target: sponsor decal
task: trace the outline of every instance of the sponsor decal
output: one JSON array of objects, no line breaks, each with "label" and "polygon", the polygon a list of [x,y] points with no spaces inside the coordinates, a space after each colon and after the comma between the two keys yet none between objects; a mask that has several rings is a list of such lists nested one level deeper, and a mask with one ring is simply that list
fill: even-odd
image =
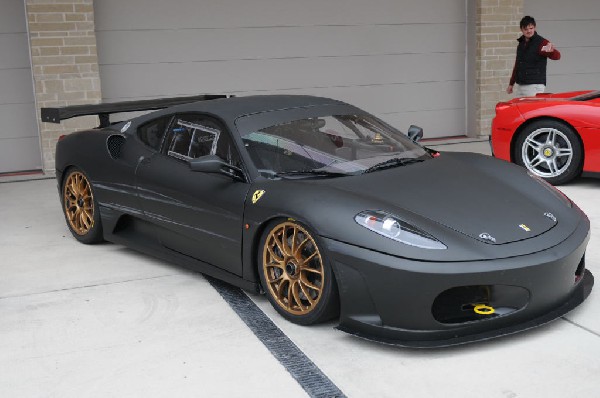
[{"label": "sponsor decal", "polygon": [[548,217],[550,219],[554,222],[556,223],[557,221],[556,215],[555,217],[552,213],[548,212],[545,212],[547,213],[544,213],[544,216]]},{"label": "sponsor decal", "polygon": [[120,131],[123,133],[127,131],[131,125],[133,123],[130,121],[128,121],[121,129]]},{"label": "sponsor decal", "polygon": [[525,231],[528,232],[532,231],[531,230],[528,226],[524,224],[520,224],[519,227]]},{"label": "sponsor decal", "polygon": [[479,234],[479,238],[480,238],[487,241],[494,242],[495,244],[496,240],[496,239],[488,233],[486,232]]}]

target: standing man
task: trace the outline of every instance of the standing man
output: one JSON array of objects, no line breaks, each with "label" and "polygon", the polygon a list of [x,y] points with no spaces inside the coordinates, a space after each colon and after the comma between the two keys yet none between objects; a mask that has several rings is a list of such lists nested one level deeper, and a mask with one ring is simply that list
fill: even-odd
[{"label": "standing man", "polygon": [[517,84],[514,91],[516,97],[532,96],[545,92],[547,59],[559,60],[561,55],[551,42],[539,35],[536,31],[536,23],[534,18],[530,16],[524,16],[520,22],[520,27],[522,35],[518,40],[515,63],[509,85],[505,91],[509,94],[513,93],[513,85]]}]

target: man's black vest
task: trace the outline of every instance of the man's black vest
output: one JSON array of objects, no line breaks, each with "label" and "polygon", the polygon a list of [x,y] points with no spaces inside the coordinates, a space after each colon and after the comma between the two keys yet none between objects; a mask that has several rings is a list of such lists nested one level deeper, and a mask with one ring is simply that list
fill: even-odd
[{"label": "man's black vest", "polygon": [[538,54],[539,49],[542,43],[545,39],[536,32],[527,43],[524,36],[522,36],[518,39],[519,43],[517,48],[516,65],[516,83],[521,85],[528,84],[546,84],[546,76],[547,58]]}]

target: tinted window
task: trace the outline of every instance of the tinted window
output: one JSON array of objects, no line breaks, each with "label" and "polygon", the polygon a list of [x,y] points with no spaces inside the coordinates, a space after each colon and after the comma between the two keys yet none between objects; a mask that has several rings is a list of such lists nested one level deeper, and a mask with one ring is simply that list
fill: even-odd
[{"label": "tinted window", "polygon": [[391,159],[413,159],[424,160],[430,158],[424,149],[401,133],[372,116],[362,115],[332,115],[299,119],[267,127],[244,134],[242,138],[249,154],[260,173],[265,176],[283,173],[318,170],[346,174],[357,174],[365,171],[376,165]]},{"label": "tinted window", "polygon": [[152,121],[145,124],[138,128],[138,136],[140,140],[150,147],[158,151],[161,145],[170,120],[171,116],[158,119]]}]

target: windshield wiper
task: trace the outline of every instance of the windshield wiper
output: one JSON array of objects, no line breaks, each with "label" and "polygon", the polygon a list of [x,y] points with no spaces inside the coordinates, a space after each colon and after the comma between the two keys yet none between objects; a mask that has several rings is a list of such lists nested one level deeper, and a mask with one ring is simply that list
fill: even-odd
[{"label": "windshield wiper", "polygon": [[326,177],[340,177],[349,175],[346,173],[328,171],[315,169],[316,170],[302,170],[284,171],[276,173],[276,176],[284,177],[293,176],[303,176]]},{"label": "windshield wiper", "polygon": [[379,170],[396,167],[403,166],[410,164],[417,163],[424,161],[424,159],[410,158],[393,158],[388,160],[374,165],[365,170],[363,173],[369,173],[374,171]]}]

